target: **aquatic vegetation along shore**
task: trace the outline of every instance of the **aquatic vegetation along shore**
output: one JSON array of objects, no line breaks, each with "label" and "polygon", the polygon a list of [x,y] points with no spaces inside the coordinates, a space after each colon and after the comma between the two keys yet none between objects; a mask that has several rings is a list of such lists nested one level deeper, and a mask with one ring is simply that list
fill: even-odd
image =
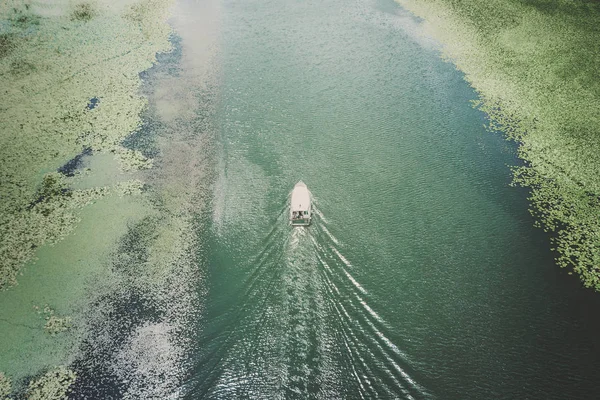
[{"label": "aquatic vegetation along shore", "polygon": [[400,4],[424,20],[424,31],[443,45],[443,54],[465,73],[465,78],[478,92],[481,99],[478,106],[489,115],[491,128],[503,130],[507,137],[520,143],[518,154],[525,162],[524,166],[514,167],[514,183],[531,188],[531,212],[543,228],[554,233],[552,240],[558,253],[557,263],[578,273],[585,286],[600,290],[600,113],[600,82],[597,78],[600,55],[597,47],[600,40],[600,5],[594,2],[557,0],[531,3],[518,0],[464,1],[436,0],[397,0]]},{"label": "aquatic vegetation along shore", "polygon": [[10,378],[6,377],[4,373],[0,372],[0,399],[3,399],[8,398],[12,390],[12,384]]},{"label": "aquatic vegetation along shore", "polygon": [[61,366],[49,371],[38,379],[30,382],[26,393],[26,398],[29,400],[57,400],[66,398],[67,391],[76,379],[76,375],[73,371]]},{"label": "aquatic vegetation along shore", "polygon": [[71,327],[72,323],[71,317],[60,317],[55,314],[55,310],[46,305],[43,310],[43,312],[46,322],[44,326],[44,330],[50,335],[54,335],[67,330]]},{"label": "aquatic vegetation along shore", "polygon": [[[170,49],[168,24],[164,23],[172,0],[133,0],[102,2],[57,0],[41,2],[9,0],[0,3],[0,75],[2,91],[0,98],[0,178],[1,184],[0,221],[0,289],[14,284],[21,267],[32,258],[36,249],[45,243],[52,243],[69,233],[78,220],[78,209],[106,194],[106,187],[83,190],[70,190],[68,180],[56,170],[82,152],[111,152],[120,161],[123,171],[151,168],[152,162],[138,151],[123,147],[122,140],[140,127],[140,114],[147,102],[139,93],[140,82],[139,73],[149,68],[155,60],[156,53]],[[89,108],[90,99],[96,99]]]}]

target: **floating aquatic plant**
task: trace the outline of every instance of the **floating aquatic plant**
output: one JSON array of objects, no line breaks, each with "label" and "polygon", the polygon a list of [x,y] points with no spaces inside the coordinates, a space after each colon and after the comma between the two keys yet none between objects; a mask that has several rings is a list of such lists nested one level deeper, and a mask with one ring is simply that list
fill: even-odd
[{"label": "floating aquatic plant", "polygon": [[44,330],[48,333],[53,336],[57,334],[65,331],[71,328],[72,324],[72,320],[71,317],[59,317],[55,314],[55,310],[51,308],[47,305],[44,306],[43,312],[46,322],[44,326]]},{"label": "floating aquatic plant", "polygon": [[52,314],[48,319],[44,327],[45,331],[50,334],[53,335],[63,332],[71,328],[72,324],[72,320],[71,317],[58,317]]},{"label": "floating aquatic plant", "polygon": [[0,35],[0,58],[1,58],[5,57],[11,53],[15,46],[16,39],[15,41],[14,35],[3,33],[1,34]]},{"label": "floating aquatic plant", "polygon": [[114,189],[117,194],[121,196],[132,195],[136,195],[141,193],[144,187],[144,183],[140,180],[136,179],[117,184]]},{"label": "floating aquatic plant", "polygon": [[0,372],[0,399],[7,399],[10,394],[12,390],[12,383],[9,377],[7,377],[4,373]]},{"label": "floating aquatic plant", "polygon": [[140,151],[136,150],[132,150],[123,148],[119,148],[116,152],[118,160],[119,160],[121,167],[124,171],[129,171],[134,170],[147,169],[152,167],[152,160],[144,156]]},{"label": "floating aquatic plant", "polygon": [[440,0],[397,0],[404,6],[425,20],[424,30],[443,44],[443,55],[465,73],[465,79],[480,93],[479,107],[489,115],[491,128],[503,130],[509,138],[519,142],[518,156],[526,162],[524,166],[514,169],[514,183],[530,188],[531,211],[541,226],[554,233],[552,239],[558,253],[557,265],[571,269],[579,274],[585,286],[600,289],[600,139],[600,82],[597,77],[600,54],[597,50],[600,39],[600,4],[589,2],[571,2],[556,0],[541,2],[526,2],[518,0],[462,1]]},{"label": "floating aquatic plant", "polygon": [[67,395],[69,388],[76,380],[76,374],[62,365],[49,371],[37,379],[31,381],[28,386],[26,393],[26,400],[60,400],[67,399]]},{"label": "floating aquatic plant", "polygon": [[15,13],[14,17],[9,20],[16,26],[20,28],[27,28],[32,25],[40,25],[40,19],[38,15],[27,13]]},{"label": "floating aquatic plant", "polygon": [[0,231],[2,235],[3,245],[0,249],[0,287],[7,284],[15,283],[17,274],[22,263],[31,257],[36,248],[46,243],[53,243],[70,233],[78,220],[76,210],[109,193],[109,188],[97,188],[81,190],[72,190],[68,189],[63,176],[56,172],[45,175],[39,188],[31,203],[25,206],[17,213],[13,214],[13,218],[0,226]]},{"label": "floating aquatic plant", "polygon": [[71,19],[81,21],[89,21],[94,17],[97,12],[96,8],[92,2],[82,2],[84,3],[79,3],[75,5],[74,9],[71,15]]},{"label": "floating aquatic plant", "polygon": [[[140,127],[140,114],[147,102],[138,92],[140,84],[139,73],[151,66],[157,52],[169,50],[169,26],[164,22],[171,0],[133,0],[100,2],[84,1],[73,4],[68,1],[44,3],[15,0],[0,1],[0,23],[4,29],[0,36],[0,66],[3,94],[0,98],[0,182],[0,289],[13,284],[22,265],[33,257],[36,247],[59,240],[71,231],[79,219],[77,209],[109,193],[106,187],[73,192],[59,177],[45,173],[55,171],[85,149],[96,152],[111,152],[116,154],[125,170],[151,168],[152,161],[140,153],[123,147],[123,139]],[[90,109],[89,98],[102,98],[102,106]],[[52,7],[52,12],[41,16],[37,13]],[[121,189],[119,193],[136,192]]]},{"label": "floating aquatic plant", "polygon": [[14,76],[22,77],[28,75],[36,71],[36,66],[32,63],[24,59],[15,59],[10,65],[10,73]]}]

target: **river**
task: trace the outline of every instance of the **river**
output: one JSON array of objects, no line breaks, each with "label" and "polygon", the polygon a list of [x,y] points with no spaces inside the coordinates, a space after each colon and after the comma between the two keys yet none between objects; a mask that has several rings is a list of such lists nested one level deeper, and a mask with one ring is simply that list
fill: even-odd
[{"label": "river", "polygon": [[[189,398],[430,398],[453,399],[524,398],[587,398],[600,387],[598,319],[600,299],[555,266],[547,235],[535,228],[528,212],[527,191],[510,186],[510,166],[519,164],[513,145],[484,127],[487,119],[469,103],[478,98],[453,65],[440,59],[439,45],[417,34],[419,22],[390,0],[317,2],[234,0],[218,3],[217,94],[215,100],[216,157],[211,210],[200,233],[206,281],[204,310],[197,324],[197,348],[188,384]],[[315,199],[316,216],[309,228],[291,228],[286,221],[290,190],[299,179],[306,182]]]},{"label": "river", "polygon": [[[172,52],[158,54],[156,64],[146,71],[157,49],[167,49],[167,29],[158,23],[166,1],[101,8],[80,6],[81,19],[51,14],[69,10],[67,2],[34,2],[14,24],[32,24],[17,32],[58,32],[76,56],[55,56],[52,82],[63,72],[59,67],[69,59],[76,74],[56,84],[62,100],[77,112],[70,134],[98,119],[96,139],[110,132],[112,147],[82,148],[73,137],[65,154],[46,155],[54,164],[43,170],[65,185],[55,188],[56,202],[87,193],[74,215],[58,214],[45,228],[66,215],[71,221],[52,246],[39,239],[28,251],[32,258],[18,275],[18,284],[0,292],[0,395],[34,398],[35,381],[61,399],[69,386],[70,398],[349,399],[590,399],[600,391],[600,297],[556,265],[549,235],[534,227],[527,190],[511,186],[511,167],[520,165],[515,145],[487,128],[487,116],[472,105],[479,97],[452,63],[442,59],[440,44],[422,35],[421,22],[391,0],[177,0],[170,19]],[[315,216],[310,227],[290,227],[288,217],[291,189],[302,179],[313,194]],[[11,156],[34,171],[44,158],[22,143],[34,143],[41,134],[59,148],[58,138],[44,127],[6,141],[18,149]],[[47,68],[11,61],[17,72],[39,78]],[[80,63],[99,68],[84,78]],[[50,200],[40,196],[24,213]],[[29,46],[10,56],[23,57]],[[130,95],[139,89],[144,99]]]}]

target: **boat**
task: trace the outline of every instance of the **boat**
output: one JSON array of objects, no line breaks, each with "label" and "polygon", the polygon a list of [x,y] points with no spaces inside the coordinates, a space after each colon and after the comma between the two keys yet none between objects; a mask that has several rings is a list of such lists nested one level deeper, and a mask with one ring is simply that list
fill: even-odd
[{"label": "boat", "polygon": [[291,197],[290,214],[290,221],[293,226],[309,226],[311,219],[311,195],[305,183],[300,180],[294,187]]}]

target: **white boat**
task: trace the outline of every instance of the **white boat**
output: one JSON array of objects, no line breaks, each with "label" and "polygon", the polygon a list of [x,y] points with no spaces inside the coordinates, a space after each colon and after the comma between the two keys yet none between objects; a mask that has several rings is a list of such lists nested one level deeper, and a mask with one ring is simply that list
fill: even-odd
[{"label": "white boat", "polygon": [[290,218],[291,224],[295,226],[309,226],[311,219],[311,195],[306,185],[301,181],[295,185],[291,195]]}]

